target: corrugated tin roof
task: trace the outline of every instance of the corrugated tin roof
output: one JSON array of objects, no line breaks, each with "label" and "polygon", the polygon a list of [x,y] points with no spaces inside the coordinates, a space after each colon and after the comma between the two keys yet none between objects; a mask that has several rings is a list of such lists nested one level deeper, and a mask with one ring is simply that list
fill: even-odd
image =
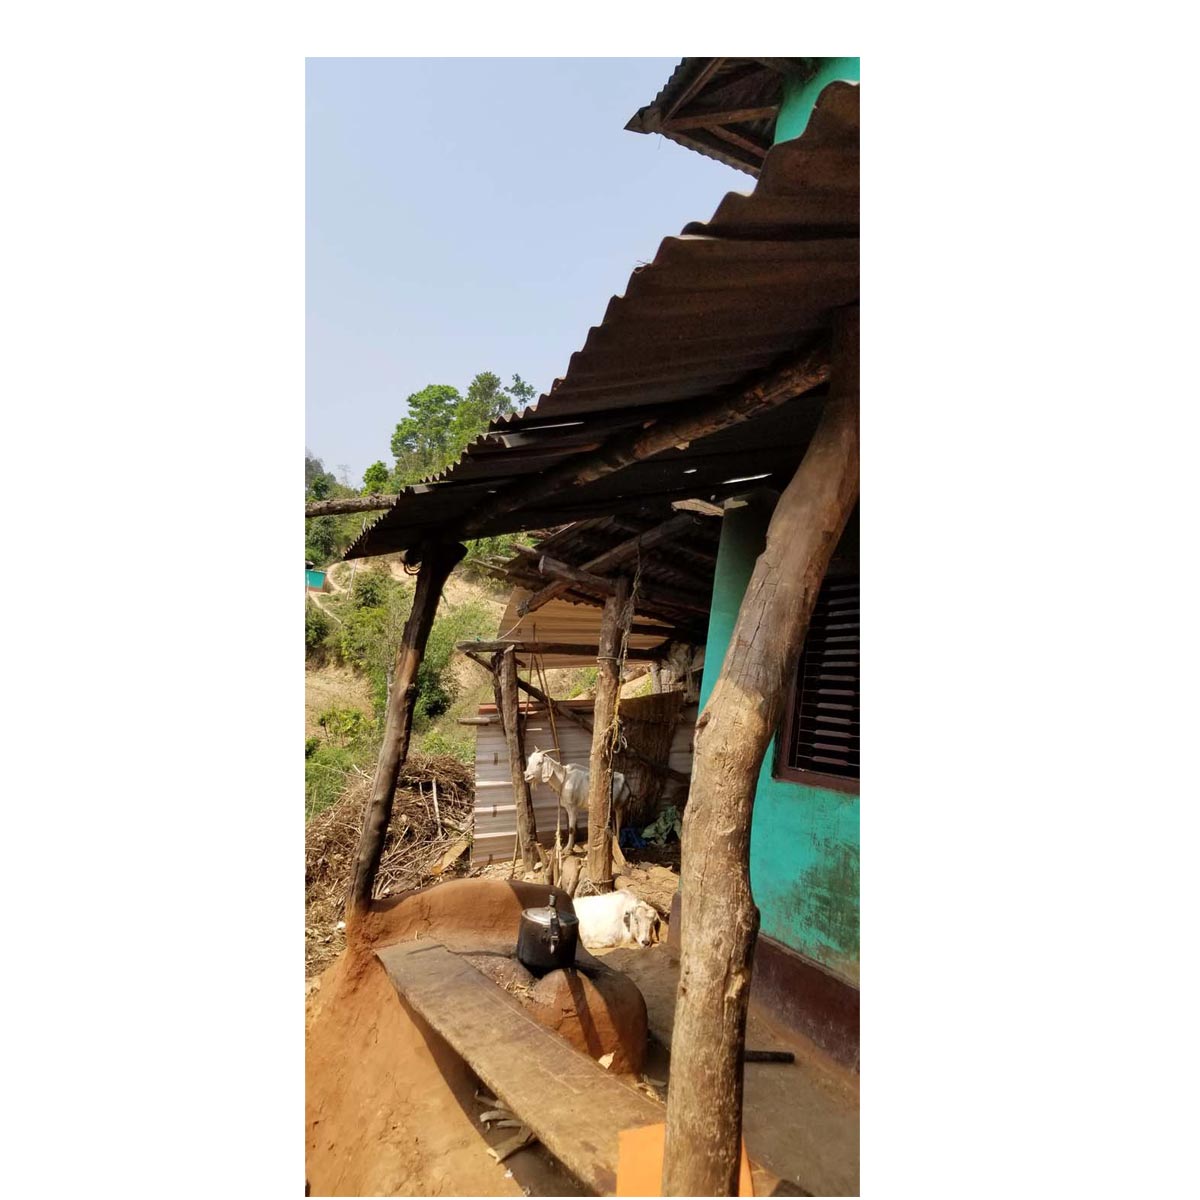
[{"label": "corrugated tin roof", "polygon": [[727,194],[709,223],[694,223],[662,242],[653,262],[633,271],[623,296],[614,297],[563,375],[535,407],[494,422],[445,473],[410,488],[346,550],[346,558],[394,552],[431,539],[453,537],[468,517],[478,521],[473,536],[549,527],[600,515],[658,511],[672,499],[698,496],[715,499],[742,490],[745,475],[764,475],[764,484],[787,482],[802,455],[819,415],[822,390],[803,395],[763,415],[588,483],[486,519],[490,495],[699,402],[734,395],[828,336],[833,311],[858,299],[858,87],[834,82],[823,91],[804,135],[771,149],[752,195]]}]

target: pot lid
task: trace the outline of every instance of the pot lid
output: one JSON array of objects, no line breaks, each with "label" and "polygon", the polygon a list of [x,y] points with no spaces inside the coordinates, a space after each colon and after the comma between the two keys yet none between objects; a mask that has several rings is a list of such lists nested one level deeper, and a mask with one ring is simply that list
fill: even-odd
[{"label": "pot lid", "polygon": [[548,905],[544,907],[528,908],[523,910],[522,917],[541,925],[549,926],[552,913],[556,913],[560,924],[565,925],[578,924],[578,917],[571,911],[560,910],[553,905]]}]

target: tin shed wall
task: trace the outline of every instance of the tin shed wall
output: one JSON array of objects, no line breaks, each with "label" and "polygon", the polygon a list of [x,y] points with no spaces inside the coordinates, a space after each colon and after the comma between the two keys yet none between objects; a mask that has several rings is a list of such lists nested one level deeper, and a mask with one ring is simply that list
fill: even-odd
[{"label": "tin shed wall", "polygon": [[[474,831],[471,863],[480,864],[511,859],[515,844],[516,820],[506,742],[499,721],[478,728],[476,741]],[[543,845],[553,845],[558,804],[557,796],[549,786],[539,783],[530,788],[539,840]],[[591,735],[569,721],[557,719],[561,760],[587,768],[590,759]],[[673,738],[668,765],[675,770],[690,774],[692,757],[691,742],[697,711],[694,705],[683,709]],[[553,749],[554,737],[546,711],[537,707],[530,712],[525,723],[525,748],[528,755],[536,748]],[[591,719],[592,701],[568,702],[572,708]],[[586,840],[587,816],[585,811],[579,815],[579,841]],[[492,706],[480,709],[480,716],[494,715]],[[566,833],[566,813],[562,817],[564,838]]]}]

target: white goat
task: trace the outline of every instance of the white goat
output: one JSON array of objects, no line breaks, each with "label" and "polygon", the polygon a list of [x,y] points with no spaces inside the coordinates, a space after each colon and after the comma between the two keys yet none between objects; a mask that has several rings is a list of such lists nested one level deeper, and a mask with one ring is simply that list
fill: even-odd
[{"label": "white goat", "polygon": [[[560,806],[566,811],[569,823],[568,838],[564,853],[571,854],[577,835],[578,815],[581,809],[586,811],[590,784],[590,773],[588,769],[572,764],[562,764],[553,759],[548,753],[535,748],[527,761],[524,777],[527,782],[548,784],[558,795]],[[621,827],[621,813],[632,797],[627,781],[621,772],[612,771],[612,795],[618,834]]]},{"label": "white goat", "polygon": [[652,943],[658,915],[654,908],[629,891],[618,890],[611,893],[574,899],[574,909],[579,921],[579,938],[587,948],[602,948],[626,944],[648,946]]}]

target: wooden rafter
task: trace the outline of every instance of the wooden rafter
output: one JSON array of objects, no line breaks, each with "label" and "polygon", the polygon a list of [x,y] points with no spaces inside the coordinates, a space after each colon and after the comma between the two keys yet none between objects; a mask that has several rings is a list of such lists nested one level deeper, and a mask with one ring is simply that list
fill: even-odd
[{"label": "wooden rafter", "polygon": [[750,121],[774,118],[780,109],[778,104],[733,109],[693,112],[673,118],[663,124],[663,130],[676,131],[697,128],[710,128],[716,125],[726,125]]},{"label": "wooden rafter", "polygon": [[[688,514],[680,514],[621,543],[584,563],[583,570],[598,574],[604,573],[636,557],[641,551],[650,549],[695,526],[696,520]],[[556,580],[536,592],[517,606],[518,615],[524,616],[541,607],[550,600],[568,590],[570,585],[567,581]]]},{"label": "wooden rafter", "polygon": [[726,60],[722,58],[712,58],[700,71],[692,82],[682,92],[665,115],[665,119],[669,119],[702,89],[721,67]]}]

